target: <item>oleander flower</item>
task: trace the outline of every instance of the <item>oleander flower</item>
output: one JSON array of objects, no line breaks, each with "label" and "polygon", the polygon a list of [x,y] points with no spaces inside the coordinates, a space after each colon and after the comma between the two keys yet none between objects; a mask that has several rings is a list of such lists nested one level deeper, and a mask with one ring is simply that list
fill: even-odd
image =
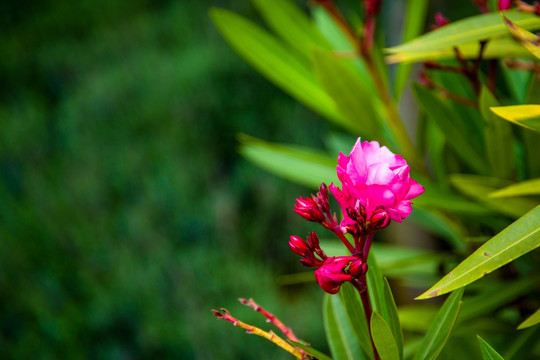
[{"label": "oleander flower", "polygon": [[333,184],[329,187],[342,209],[344,217],[341,225],[346,228],[357,222],[372,221],[373,214],[380,224],[380,215],[384,210],[389,216],[391,220],[402,222],[411,212],[411,200],[424,192],[424,188],[410,177],[410,168],[402,157],[392,153],[386,146],[382,146],[376,141],[362,142],[359,137],[349,156],[340,153],[338,157],[337,175],[342,184],[342,190]]},{"label": "oleander flower", "polygon": [[345,271],[351,262],[358,261],[358,258],[351,256],[339,256],[337,257],[330,257],[325,260],[322,266],[317,269],[314,274],[317,281],[323,290],[328,293],[333,294],[338,293],[341,286],[345,281],[349,281],[353,279],[353,276]]}]

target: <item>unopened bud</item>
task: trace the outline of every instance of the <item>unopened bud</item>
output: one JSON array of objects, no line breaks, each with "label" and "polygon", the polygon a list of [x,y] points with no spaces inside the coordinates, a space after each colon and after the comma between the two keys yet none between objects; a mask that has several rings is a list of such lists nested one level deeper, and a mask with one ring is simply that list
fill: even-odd
[{"label": "unopened bud", "polygon": [[382,229],[389,225],[391,219],[390,214],[386,210],[382,208],[379,208],[374,211],[372,216],[370,220],[371,227],[375,230]]},{"label": "unopened bud", "polygon": [[297,198],[295,206],[294,211],[305,219],[309,221],[317,222],[321,222],[325,220],[324,216],[315,200],[311,198],[303,197],[305,198]]},{"label": "unopened bud", "polygon": [[306,255],[311,253],[311,252],[306,242],[306,241],[299,237],[292,235],[294,236],[290,236],[289,246],[294,253],[300,256],[306,256]]},{"label": "unopened bud", "polygon": [[304,258],[300,259],[300,261],[304,266],[309,267],[317,267],[320,262],[316,262],[318,261],[314,258]]},{"label": "unopened bud", "polygon": [[358,277],[364,274],[365,274],[364,269],[365,268],[367,268],[361,259],[352,262],[349,266],[348,272],[351,276],[356,277]]}]

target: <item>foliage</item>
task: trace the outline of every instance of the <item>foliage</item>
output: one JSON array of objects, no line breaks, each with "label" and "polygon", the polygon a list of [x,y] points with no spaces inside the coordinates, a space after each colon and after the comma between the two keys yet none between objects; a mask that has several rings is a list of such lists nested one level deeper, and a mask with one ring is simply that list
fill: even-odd
[{"label": "foliage", "polygon": [[[340,295],[325,295],[323,315],[329,348],[334,359],[413,359],[501,358],[493,348],[502,349],[502,358],[531,359],[540,356],[538,342],[531,347],[530,337],[538,333],[538,325],[527,334],[516,329],[524,320],[523,327],[538,323],[538,252],[533,251],[540,245],[540,213],[538,183],[540,175],[538,118],[540,79],[537,36],[529,32],[540,30],[540,20],[533,7],[519,1],[517,8],[503,12],[488,12],[488,2],[476,1],[483,13],[443,24],[421,36],[420,25],[430,22],[413,11],[424,14],[422,2],[410,1],[406,4],[404,29],[405,43],[388,48],[383,35],[388,30],[378,23],[375,33],[370,32],[375,19],[367,4],[379,1],[365,1],[361,14],[341,13],[339,1],[313,1],[309,16],[292,1],[280,0],[267,7],[262,1],[254,1],[269,30],[229,11],[215,8],[210,11],[210,17],[233,48],[263,75],[298,101],[333,124],[335,130],[324,138],[327,150],[272,143],[245,135],[240,135],[241,153],[263,168],[285,178],[314,188],[322,182],[335,182],[335,154],[350,147],[351,138],[376,139],[404,157],[410,163],[414,176],[427,190],[415,203],[412,219],[439,239],[445,240],[444,250],[434,256],[437,266],[431,268],[423,278],[407,272],[393,272],[387,268],[379,275],[371,265],[367,275],[374,312],[370,319],[361,316],[362,301],[344,285]],[[417,299],[432,298],[454,290],[438,311],[420,301],[394,310],[392,293],[384,291],[383,274],[397,283],[414,283],[425,291]],[[403,119],[409,100],[403,94],[406,80],[411,74],[410,62],[425,61],[419,81],[411,85],[418,108],[415,145]],[[413,310],[422,329],[409,329],[398,324]],[[381,16],[383,24],[392,2],[384,2]],[[509,281],[517,284],[515,289],[503,294]],[[370,350],[366,336],[370,337],[378,355]],[[397,68],[386,67],[385,63],[398,63]]]}]

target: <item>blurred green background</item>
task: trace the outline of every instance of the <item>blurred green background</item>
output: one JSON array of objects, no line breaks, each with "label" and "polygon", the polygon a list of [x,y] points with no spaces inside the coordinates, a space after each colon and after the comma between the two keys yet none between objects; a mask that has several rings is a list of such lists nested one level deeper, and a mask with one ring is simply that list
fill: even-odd
[{"label": "blurred green background", "polygon": [[26,0],[0,3],[0,53],[0,359],[289,359],[289,355],[263,339],[251,337],[227,323],[216,321],[209,310],[223,306],[247,322],[269,329],[260,316],[235,301],[239,297],[252,297],[294,327],[298,335],[326,348],[319,312],[322,294],[314,283],[283,287],[278,276],[303,270],[297,259],[288,249],[288,234],[304,235],[310,227],[291,211],[296,197],[310,192],[266,173],[239,157],[235,135],[240,131],[269,140],[319,146],[327,125],[258,75],[228,47],[209,20],[207,10],[215,4],[257,18],[249,1],[84,0],[75,2]]}]

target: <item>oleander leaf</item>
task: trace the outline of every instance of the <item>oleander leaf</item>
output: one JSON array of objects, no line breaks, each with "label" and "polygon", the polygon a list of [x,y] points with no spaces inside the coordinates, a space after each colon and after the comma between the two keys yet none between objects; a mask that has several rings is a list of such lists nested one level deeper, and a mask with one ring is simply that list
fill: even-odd
[{"label": "oleander leaf", "polygon": [[490,197],[495,198],[501,198],[522,196],[533,195],[540,195],[540,178],[527,180],[514,184],[508,186],[493,192],[489,194]]},{"label": "oleander leaf", "polygon": [[508,30],[514,38],[520,43],[531,53],[537,58],[540,58],[540,38],[536,35],[524,29],[503,15],[503,18]]},{"label": "oleander leaf", "polygon": [[540,105],[534,105],[518,105],[508,106],[492,107],[490,108],[494,113],[502,118],[511,122],[529,129],[534,130],[540,132]]},{"label": "oleander leaf", "polygon": [[445,302],[433,320],[423,340],[422,341],[416,354],[413,360],[429,360],[436,359],[440,352],[441,352],[450,336],[458,317],[462,304],[461,300],[464,290],[465,289],[459,289],[451,294]]},{"label": "oleander leaf", "polygon": [[254,23],[232,12],[222,9],[214,8],[210,10],[211,18],[218,29],[231,46],[249,63],[262,74],[297,100],[323,116],[345,127],[349,125],[339,112],[335,103],[320,86],[311,70],[309,62],[300,57],[281,41]]},{"label": "oleander leaf", "polygon": [[337,183],[339,181],[335,169],[336,161],[331,159],[322,152],[318,152],[312,149],[296,146],[270,143],[244,134],[240,134],[239,139],[242,144],[239,151],[244,157],[266,170],[279,176],[289,180],[315,189],[319,187],[322,182],[329,184],[333,182]]},{"label": "oleander leaf", "polygon": [[504,360],[502,356],[495,351],[488,343],[479,336],[477,336],[481,349],[482,355],[484,360]]},{"label": "oleander leaf", "polygon": [[[487,13],[466,18],[461,20],[455,21],[445,26],[432,31],[407,43],[386,49],[389,54],[403,53],[450,48],[463,44],[495,38],[507,34],[507,30],[498,13]],[[528,30],[535,30],[540,28],[540,18],[532,14],[529,14],[515,10],[505,11],[505,16],[518,25]]]},{"label": "oleander leaf", "polygon": [[539,309],[536,311],[519,325],[518,328],[519,330],[523,329],[536,325],[540,323],[540,309]]},{"label": "oleander leaf", "polygon": [[387,312],[384,317],[389,319],[388,325],[389,325],[396,343],[399,357],[401,360],[403,357],[403,335],[399,319],[398,311],[388,280],[384,277],[384,292],[386,307]]},{"label": "oleander leaf", "polygon": [[390,327],[382,316],[375,311],[373,311],[371,318],[371,332],[373,340],[378,353],[381,360],[399,360],[400,358],[397,345],[392,333],[392,331]]},{"label": "oleander leaf", "polygon": [[538,206],[520,218],[484,244],[473,253],[422,295],[416,299],[425,299],[434,297],[463,287],[479,279],[502,266],[540,246],[540,206]]},{"label": "oleander leaf", "polygon": [[363,351],[370,359],[374,359],[369,327],[364,311],[364,307],[357,291],[351,284],[347,282],[342,285],[340,292],[342,299],[342,301],[348,315],[352,329]]}]

